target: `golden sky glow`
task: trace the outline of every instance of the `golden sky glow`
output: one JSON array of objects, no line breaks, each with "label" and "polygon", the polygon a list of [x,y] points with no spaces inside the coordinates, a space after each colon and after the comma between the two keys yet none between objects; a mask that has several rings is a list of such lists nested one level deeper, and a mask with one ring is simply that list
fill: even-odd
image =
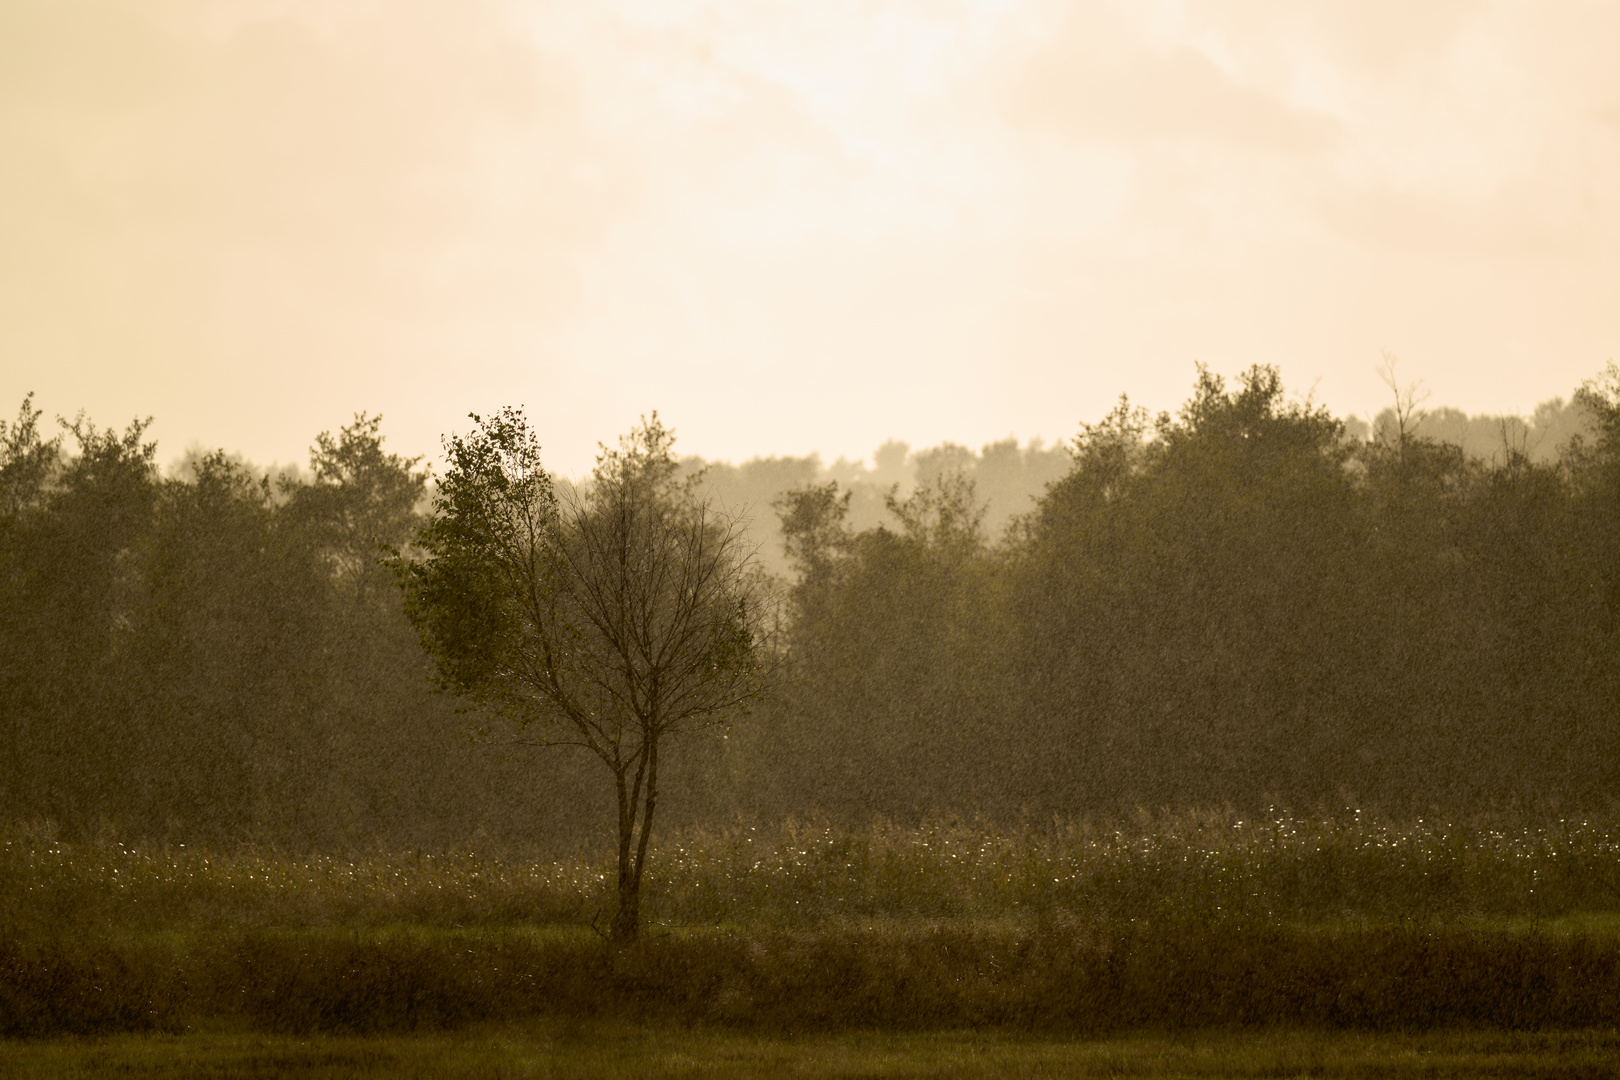
[{"label": "golden sky glow", "polygon": [[301,461],[314,433],[379,410],[394,449],[426,453],[469,412],[525,404],[553,465],[574,474],[641,413],[655,408],[680,431],[682,451],[738,460],[758,454],[868,455],[885,438],[978,445],[1010,434],[1065,439],[1124,393],[1155,409],[1185,400],[1199,360],[1226,374],[1263,361],[1340,413],[1376,411],[1389,395],[1373,371],[1385,347],[1443,403],[1474,412],[1522,411],[1573,388],[1620,353],[1620,5],[1592,2],[1047,3],[1036,0],[493,3],[480,0],[8,0],[0,6],[0,404],[8,415],[30,388],[46,412],[86,411],[104,425],[153,414],[165,461],[194,440],[268,460]]}]

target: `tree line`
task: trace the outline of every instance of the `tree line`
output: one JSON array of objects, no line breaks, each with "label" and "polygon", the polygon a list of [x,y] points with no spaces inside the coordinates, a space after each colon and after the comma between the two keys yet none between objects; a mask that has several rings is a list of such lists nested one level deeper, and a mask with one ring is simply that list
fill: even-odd
[{"label": "tree line", "polygon": [[[1608,806],[1620,786],[1620,375],[1614,368],[1576,393],[1587,431],[1554,456],[1511,445],[1485,460],[1396,422],[1358,440],[1322,407],[1289,401],[1276,369],[1256,366],[1230,385],[1205,370],[1178,414],[1150,416],[1124,402],[1067,446],[1068,467],[993,538],[973,469],[942,467],[886,493],[880,518],[855,507],[870,487],[799,471],[774,499],[786,566],[780,667],[772,691],[717,739],[674,739],[664,751],[661,787],[671,825],[816,814],[842,818],[978,815],[1007,822],[1168,807],[1359,802],[1390,810]],[[308,475],[268,479],[221,452],[195,456],[180,474],[160,476],[142,423],[108,431],[78,418],[52,437],[29,399],[0,437],[0,817],[138,837],[252,838],[299,845],[444,844],[479,835],[538,842],[610,842],[613,799],[587,749],[523,749],[486,706],[434,692],[434,666],[409,618],[385,549],[407,552],[429,519],[430,478],[420,462],[386,452],[376,417],[316,438]],[[716,468],[692,490],[722,493],[728,474]]]},{"label": "tree line", "polygon": [[1380,437],[1356,441],[1325,408],[1289,401],[1276,368],[1260,366],[1230,386],[1205,369],[1180,413],[1153,417],[1125,401],[1074,439],[1071,468],[999,545],[986,542],[973,485],[950,477],[890,502],[892,525],[856,530],[846,525],[849,497],[835,483],[799,488],[784,499],[784,527],[796,567],[792,653],[797,682],[788,704],[754,735],[785,800],[904,817],[950,806],[1005,817],[1113,813],[1139,806],[1323,806],[1350,800],[1400,811],[1607,805],[1620,789],[1620,727],[1614,711],[1620,664],[1620,373],[1612,367],[1576,395],[1588,427],[1553,460],[1534,460],[1511,442],[1491,461],[1420,435],[1410,407],[1380,424]]},{"label": "tree line", "polygon": [[51,822],[69,833],[223,841],[248,838],[305,845],[438,844],[508,824],[513,807],[533,802],[534,777],[456,736],[462,721],[451,701],[429,694],[429,666],[403,616],[392,576],[377,560],[382,545],[404,543],[419,522],[427,477],[419,462],[384,452],[378,419],[361,417],[338,434],[317,437],[308,478],[272,480],[220,452],[192,456],[176,476],[160,477],[143,422],[115,432],[78,418],[51,438],[29,399],[0,431],[0,819]]}]

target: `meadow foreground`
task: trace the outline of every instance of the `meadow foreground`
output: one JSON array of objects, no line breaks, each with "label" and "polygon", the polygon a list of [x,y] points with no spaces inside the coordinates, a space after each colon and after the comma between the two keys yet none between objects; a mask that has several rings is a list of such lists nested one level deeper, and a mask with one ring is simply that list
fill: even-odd
[{"label": "meadow foreground", "polygon": [[1587,1075],[1613,1075],[1620,1048],[1620,929],[1615,831],[1593,822],[1397,825],[1350,812],[1335,818],[1184,816],[1140,822],[1134,831],[1073,827],[1011,833],[960,824],[756,830],[684,838],[655,854],[650,927],[633,947],[612,947],[593,929],[609,892],[602,865],[483,852],[317,857],[246,848],[228,852],[63,842],[39,830],[12,829],[0,848],[0,1075],[565,1075]]}]

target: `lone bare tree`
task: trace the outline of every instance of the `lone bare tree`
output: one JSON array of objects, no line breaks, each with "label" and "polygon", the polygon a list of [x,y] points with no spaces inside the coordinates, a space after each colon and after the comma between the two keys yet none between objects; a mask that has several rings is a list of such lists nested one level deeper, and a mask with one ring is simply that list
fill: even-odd
[{"label": "lone bare tree", "polygon": [[659,753],[666,738],[738,715],[762,691],[769,666],[772,610],[739,523],[699,497],[693,477],[682,482],[671,449],[675,437],[653,414],[612,449],[603,447],[589,482],[560,496],[540,461],[540,447],[521,412],[505,409],[488,419],[475,416],[473,433],[445,439],[449,470],[439,484],[434,516],[417,534],[418,555],[395,560],[409,613],[446,687],[516,724],[532,745],[582,745],[603,762],[613,776],[618,804],[618,905],[611,936],[620,943],[637,937],[640,893],[657,802]]},{"label": "lone bare tree", "polygon": [[1394,431],[1380,430],[1379,435],[1396,453],[1398,461],[1405,463],[1408,448],[1415,437],[1417,429],[1427,414],[1420,406],[1429,396],[1429,392],[1423,389],[1421,379],[1402,388],[1397,377],[1398,357],[1390,350],[1386,348],[1381,351],[1382,361],[1376,369],[1380,378],[1394,395],[1393,415]]}]

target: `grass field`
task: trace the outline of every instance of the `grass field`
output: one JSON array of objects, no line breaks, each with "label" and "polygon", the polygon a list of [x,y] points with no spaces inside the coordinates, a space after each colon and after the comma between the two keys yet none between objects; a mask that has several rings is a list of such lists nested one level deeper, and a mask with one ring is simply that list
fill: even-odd
[{"label": "grass field", "polygon": [[[851,830],[797,825],[670,837],[652,854],[644,908],[652,922],[669,926],[820,927],[851,921],[937,919],[1024,921],[1057,912],[1111,920],[1167,919],[1210,924],[1284,921],[1321,924],[1482,921],[1533,925],[1620,912],[1620,827],[1581,819],[1389,822],[1355,810],[1336,816],[1246,818],[1230,813],[1145,817],[1126,828],[1063,824],[1005,832],[961,822]],[[0,936],[115,933],[251,927],[583,925],[612,906],[612,866],[606,858],[555,859],[510,849],[310,856],[249,847],[223,852],[174,845],[68,844],[43,827],[0,829]]]},{"label": "grass field", "polygon": [[257,1077],[332,1078],[386,1077],[753,1078],[784,1077],[1241,1077],[1398,1078],[1495,1077],[1605,1077],[1617,1075],[1620,1035],[1615,1032],[1501,1033],[1458,1031],[1396,1035],[1271,1029],[1168,1034],[1147,1032],[1097,1039],[1046,1038],[1000,1032],[952,1031],[909,1034],[848,1032],[791,1037],[754,1035],[721,1029],[531,1022],[423,1035],[372,1037],[297,1037],[218,1031],[179,1036],[138,1036],[0,1044],[0,1077]]},{"label": "grass field", "polygon": [[1223,814],[1144,818],[1128,829],[1062,825],[1004,833],[964,823],[851,830],[798,826],[674,837],[654,855],[647,934],[635,948],[611,953],[589,924],[609,909],[608,865],[588,858],[542,859],[513,850],[306,856],[247,846],[223,853],[170,844],[66,843],[41,827],[0,832],[0,1036],[0,1058],[11,1075],[61,1075],[113,1067],[131,1075],[534,1075],[758,1075],[788,1068],[823,1075],[1610,1075],[1620,1021],[1620,831],[1585,820],[1393,823],[1352,812],[1309,819]]}]

